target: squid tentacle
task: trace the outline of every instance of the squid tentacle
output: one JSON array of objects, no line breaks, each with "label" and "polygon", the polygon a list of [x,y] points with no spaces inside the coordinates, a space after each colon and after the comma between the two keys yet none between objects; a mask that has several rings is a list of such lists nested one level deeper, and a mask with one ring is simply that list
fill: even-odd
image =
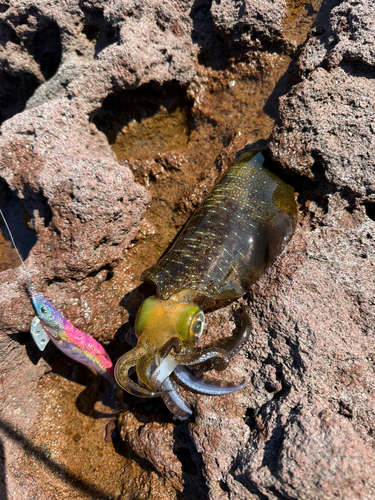
[{"label": "squid tentacle", "polygon": [[175,369],[173,373],[179,381],[185,386],[199,393],[209,395],[223,395],[232,393],[243,389],[247,385],[247,381],[245,379],[238,385],[229,382],[210,379],[203,380],[197,379],[190,370],[183,366],[179,365]]},{"label": "squid tentacle", "polygon": [[163,389],[165,391],[162,396],[161,396],[165,404],[174,416],[180,420],[186,420],[192,415],[192,411],[190,407],[182,396],[176,383],[168,376],[161,384],[154,377],[155,371],[150,378],[157,388]]},{"label": "squid tentacle", "polygon": [[218,343],[219,347],[225,349],[231,359],[236,355],[246,342],[249,337],[251,329],[251,320],[248,306],[243,306],[241,312],[241,325],[233,336],[219,340]]},{"label": "squid tentacle", "polygon": [[[208,351],[213,352],[225,352],[228,360],[227,364],[221,368],[217,366],[209,359],[204,360],[201,358],[195,363],[191,363],[189,364],[203,371],[207,371],[214,368],[218,371],[224,370],[231,359],[236,355],[246,342],[250,334],[251,328],[251,321],[248,307],[243,307],[241,315],[241,324],[234,336],[218,340],[211,344],[204,352]],[[188,363],[180,363],[186,365]]]},{"label": "squid tentacle", "polygon": [[148,398],[160,396],[165,392],[163,391],[151,391],[147,389],[143,388],[131,380],[129,376],[129,371],[133,366],[137,364],[138,359],[144,354],[144,351],[139,349],[139,346],[134,348],[119,358],[115,366],[115,377],[118,384],[125,390],[135,396],[142,397],[148,397]]},{"label": "squid tentacle", "polygon": [[181,352],[182,347],[180,339],[177,337],[172,337],[166,342],[160,350],[159,353],[161,358],[164,358],[168,356],[172,349],[174,350],[177,355]]},{"label": "squid tentacle", "polygon": [[153,391],[154,387],[150,381],[148,376],[147,371],[154,361],[155,357],[155,352],[150,352],[152,353],[145,354],[139,357],[136,363],[136,371],[138,379],[148,388]]},{"label": "squid tentacle", "polygon": [[175,357],[176,362],[181,365],[194,366],[202,364],[209,362],[216,370],[221,371],[225,369],[229,365],[230,358],[225,350],[219,347],[211,347],[207,348],[194,349],[193,352],[185,353],[179,355]]}]

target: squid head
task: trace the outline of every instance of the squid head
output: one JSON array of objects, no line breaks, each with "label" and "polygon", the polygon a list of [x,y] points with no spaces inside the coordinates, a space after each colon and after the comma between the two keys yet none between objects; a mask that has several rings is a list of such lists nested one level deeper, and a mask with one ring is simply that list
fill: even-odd
[{"label": "squid head", "polygon": [[[197,363],[201,356],[201,350],[195,347],[204,329],[205,320],[203,311],[195,303],[181,302],[174,300],[165,300],[153,295],[143,302],[136,316],[135,326],[138,342],[136,347],[121,357],[116,364],[115,373],[117,382],[126,390],[136,396],[153,397],[161,395],[150,381],[149,374],[162,364],[163,372],[159,374],[158,381],[163,382],[173,371],[178,364],[190,365]],[[142,387],[131,380],[129,376],[129,370],[135,366],[138,379],[147,387]]]}]

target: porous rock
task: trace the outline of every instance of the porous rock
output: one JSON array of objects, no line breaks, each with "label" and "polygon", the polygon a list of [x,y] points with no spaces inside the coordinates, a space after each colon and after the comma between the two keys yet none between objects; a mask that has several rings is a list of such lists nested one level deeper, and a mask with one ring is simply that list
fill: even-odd
[{"label": "porous rock", "polygon": [[[195,497],[213,500],[271,498],[322,499],[374,497],[374,354],[371,341],[374,324],[374,221],[367,216],[363,203],[373,199],[372,156],[360,156],[360,146],[371,146],[372,100],[372,68],[370,4],[348,1],[331,10],[324,42],[317,25],[299,62],[302,80],[281,102],[279,121],[270,143],[271,153],[292,176],[301,197],[300,225],[290,245],[273,267],[252,289],[250,307],[253,325],[250,341],[220,377],[240,381],[245,375],[249,387],[238,393],[218,398],[185,394],[195,413],[190,423],[161,423],[151,416],[145,423],[128,410],[118,420],[128,453],[133,453],[148,472],[121,494],[124,500],[137,491],[137,498],[166,498],[195,492]],[[26,262],[32,278],[43,293],[52,292],[59,308],[68,308],[85,327],[98,315],[97,338],[108,324],[107,339],[122,319],[118,309],[109,307],[111,290],[99,291],[106,278],[105,266],[116,261],[134,236],[149,198],[146,191],[134,183],[131,172],[118,164],[102,134],[90,123],[107,95],[151,81],[190,80],[198,52],[190,38],[203,42],[202,20],[209,13],[223,39],[248,46],[253,38],[250,27],[243,29],[240,13],[231,3],[227,21],[218,2],[173,3],[129,2],[69,1],[62,7],[41,2],[4,2],[0,12],[6,38],[6,54],[0,61],[4,76],[18,74],[21,88],[34,81],[34,97],[27,96],[29,109],[5,122],[2,126],[0,175],[33,213],[39,240]],[[30,342],[20,346],[21,332],[27,332],[32,315],[21,269],[1,273],[1,313],[2,343],[3,374],[3,427],[7,467],[16,461],[20,448],[9,436],[24,435],[37,420],[38,402],[34,390],[37,379],[49,368],[47,363],[30,364]],[[54,65],[38,63],[45,52],[32,53],[26,46],[36,46],[35,35],[41,32],[61,36],[61,60],[53,76]],[[208,340],[232,334],[234,326],[231,306],[208,315]],[[27,498],[18,480],[11,476],[8,482],[15,498]],[[268,40],[271,32],[279,36],[279,22],[271,29],[267,24],[254,39]],[[87,306],[70,307],[70,300],[82,295],[91,298]],[[7,107],[4,120],[23,108],[18,105]],[[58,57],[60,43],[56,41],[47,56]],[[99,290],[90,296],[87,287]],[[274,9],[282,13],[284,2]]]},{"label": "porous rock", "polygon": [[314,32],[325,33],[312,35],[301,55],[299,65],[302,75],[307,75],[290,93],[280,99],[279,119],[271,137],[270,146],[273,157],[292,173],[305,175],[311,179],[323,179],[333,187],[363,202],[375,199],[374,107],[375,103],[374,62],[373,45],[375,8],[372,2],[352,2],[348,1],[333,9],[325,25],[318,24]]},{"label": "porous rock", "polygon": [[[35,74],[35,66],[46,72],[45,81],[40,75],[40,86],[28,104],[29,109],[3,124],[0,145],[2,158],[0,172],[9,189],[17,193],[32,216],[38,240],[29,257],[29,271],[36,289],[44,294],[46,281],[74,279],[75,283],[89,274],[101,275],[99,283],[106,277],[101,271],[116,261],[134,237],[149,200],[148,193],[134,181],[130,170],[117,162],[104,135],[96,129],[91,120],[107,95],[151,81],[162,83],[171,80],[187,82],[194,73],[193,62],[194,48],[187,31],[188,19],[170,4],[156,7],[151,3],[132,3],[112,2],[104,7],[91,2],[71,2],[68,9],[41,2],[18,2],[4,8],[1,14],[4,31],[4,76]],[[118,327],[123,319],[116,305],[111,318],[103,316],[105,320],[96,330],[107,335]],[[87,322],[101,315],[98,304],[107,302],[103,296],[91,298],[85,314]],[[78,290],[67,297],[61,285],[52,290],[60,309],[71,301]],[[19,66],[25,57],[16,57],[17,67],[9,68],[13,47],[34,62],[26,68]],[[80,53],[84,61],[75,72],[66,72],[63,64],[70,64]],[[52,59],[60,56],[65,85],[60,86],[60,67],[54,67]],[[21,328],[15,315],[6,322],[8,330]],[[46,49],[39,46],[52,29],[56,36],[50,39]],[[7,292],[4,284],[2,311],[7,311]],[[32,316],[32,309],[23,319],[23,331]],[[108,325],[107,333],[103,332],[103,323]],[[46,262],[46,248],[51,251]],[[16,109],[7,108],[9,113],[15,113]],[[21,291],[21,302],[27,300]],[[72,320],[78,314],[72,310]],[[1,277],[7,281],[7,272]],[[73,79],[68,86],[69,74]]]},{"label": "porous rock", "polygon": [[[35,289],[41,292],[76,325],[102,340],[110,339],[125,318],[119,303],[119,292],[106,277],[135,236],[149,199],[147,191],[135,183],[129,169],[118,163],[102,133],[91,122],[107,96],[151,82],[160,84],[173,81],[185,85],[193,77],[203,34],[215,40],[212,23],[201,14],[210,10],[209,2],[190,2],[86,1],[46,2],[42,0],[5,1],[0,4],[0,70],[1,116],[0,161],[1,191],[7,198],[12,191],[29,211],[38,239],[27,259],[26,265]],[[23,270],[19,268],[1,273],[0,282],[2,385],[2,423],[5,450],[0,450],[2,461],[6,457],[7,475],[2,463],[1,493],[19,499],[35,495],[11,471],[32,427],[36,423],[39,407],[36,386],[38,379],[51,368],[48,354],[41,358],[32,344],[28,332],[33,313],[26,288]],[[164,469],[157,468],[157,473],[146,474],[133,485],[138,498],[169,498],[173,488],[169,480],[159,480]],[[39,499],[52,498],[39,485],[37,494]]]},{"label": "porous rock", "polygon": [[351,0],[342,2],[336,1],[323,2],[321,10],[315,21],[313,30],[302,50],[297,66],[302,74],[306,75],[320,66],[331,67],[336,67],[343,61],[359,62],[363,64],[362,70],[367,66],[373,67],[375,63],[375,33],[374,4],[369,0],[358,2]]},{"label": "porous rock", "polygon": [[[292,498],[296,499],[371,498],[375,486],[373,473],[375,456],[373,435],[375,380],[373,367],[374,355],[370,340],[375,322],[375,286],[372,277],[375,265],[373,246],[375,235],[375,223],[367,217],[363,208],[349,215],[346,202],[338,193],[330,195],[328,213],[320,216],[320,225],[311,231],[309,218],[304,220],[286,251],[269,272],[253,287],[250,304],[253,327],[249,342],[225,372],[217,373],[217,378],[240,381],[243,375],[248,379],[248,387],[238,393],[219,398],[187,395],[194,409],[194,418],[187,427],[194,444],[188,443],[184,446],[191,452],[196,448],[202,460],[196,477],[207,484],[207,499],[221,499]],[[233,309],[226,308],[209,315],[207,322],[211,338],[229,335],[232,327]],[[316,218],[320,211],[312,205]]]},{"label": "porous rock", "polygon": [[251,0],[245,0],[242,2],[234,2],[230,0],[212,1],[211,11],[214,24],[217,31],[225,40],[229,41],[235,45],[237,44],[247,48],[262,47],[266,46],[271,43],[283,41],[282,22],[286,14],[286,5],[284,0],[258,2]]},{"label": "porous rock", "polygon": [[[192,22],[169,2],[163,4],[110,2],[53,2],[19,0],[1,3],[0,12],[2,50],[0,56],[2,115],[0,175],[3,181],[1,190],[8,196],[11,191],[21,200],[30,214],[38,239],[27,259],[26,265],[35,289],[43,294],[76,325],[101,339],[111,338],[124,319],[114,287],[106,284],[106,277],[135,236],[150,198],[146,190],[135,182],[131,171],[118,163],[104,135],[96,129],[91,120],[105,98],[110,94],[151,81],[162,83],[173,80],[185,83],[194,75],[194,47],[187,29]],[[22,485],[10,472],[38,415],[37,380],[51,368],[36,352],[28,334],[33,313],[25,285],[24,270],[18,269],[1,272],[0,285],[2,384],[2,424],[8,477],[7,484],[15,498],[26,498]],[[41,490],[38,498],[45,498]]]},{"label": "porous rock", "polygon": [[[375,490],[374,411],[375,383],[372,335],[375,327],[375,254],[374,250],[375,224],[369,203],[374,199],[373,117],[374,99],[372,49],[372,2],[344,2],[336,7],[328,2],[322,6],[326,17],[325,42],[321,42],[323,16],[319,17],[299,61],[302,80],[281,100],[278,121],[270,142],[271,155],[289,172],[299,194],[300,224],[289,246],[268,273],[252,288],[250,306],[253,328],[249,341],[227,370],[216,376],[239,380],[245,374],[250,384],[243,391],[220,398],[186,395],[194,410],[194,418],[188,427],[195,448],[203,459],[198,476],[207,483],[207,498],[252,500],[261,498],[324,499],[372,499]],[[233,328],[233,311],[230,307],[208,315],[207,341],[230,334]]]}]

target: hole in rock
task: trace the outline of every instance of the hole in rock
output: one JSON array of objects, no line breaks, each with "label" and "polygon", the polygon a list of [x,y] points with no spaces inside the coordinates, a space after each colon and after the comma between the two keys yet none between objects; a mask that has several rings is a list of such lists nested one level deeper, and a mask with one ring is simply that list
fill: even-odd
[{"label": "hole in rock", "polygon": [[88,40],[95,42],[95,53],[96,55],[102,51],[106,47],[119,41],[119,29],[117,26],[113,26],[104,16],[104,9],[102,6],[92,5],[92,2],[80,1],[79,5],[84,15],[84,25],[83,32]]},{"label": "hole in rock", "polygon": [[132,157],[139,159],[153,159],[160,153],[185,147],[189,140],[191,129],[191,109],[192,103],[186,96],[186,91],[177,84],[166,84],[161,86],[150,83],[143,85],[137,89],[125,91],[109,96],[104,100],[102,108],[94,118],[94,122],[100,131],[105,133],[112,148],[119,159]]},{"label": "hole in rock", "polygon": [[97,39],[99,35],[99,31],[100,31],[98,27],[94,25],[87,25],[83,27],[83,32],[89,41],[92,41]]},{"label": "hole in rock", "polygon": [[38,79],[33,75],[22,71],[12,70],[4,69],[0,71],[0,124],[14,115],[23,111],[27,101],[33,94],[36,89],[39,85]]},{"label": "hole in rock", "polygon": [[0,20],[0,34],[1,32],[0,40],[0,44],[5,48],[6,44],[9,42],[16,43],[14,44],[19,44],[20,40],[18,36],[12,26],[9,26],[4,20]]},{"label": "hole in rock", "polygon": [[[30,230],[28,225],[29,219],[29,215],[18,198],[7,194],[3,197],[3,192],[0,191],[1,197],[1,201],[5,200],[5,202],[0,204],[0,207],[12,232],[13,237],[19,251],[23,259],[26,259],[37,240],[35,233]],[[12,244],[9,234],[1,217],[0,218],[0,272],[5,270],[15,268],[20,265],[20,261]]]},{"label": "hole in rock", "polygon": [[256,423],[256,417],[259,413],[260,412],[260,408],[256,407],[257,408],[249,408],[247,409],[245,414],[244,419],[245,424],[249,426],[251,429],[255,427]]},{"label": "hole in rock", "polygon": [[222,491],[227,492],[225,493],[230,493],[230,490],[228,486],[225,482],[221,480],[220,482],[219,480],[219,485]]},{"label": "hole in rock", "polygon": [[41,71],[45,79],[48,80],[56,73],[60,64],[62,55],[62,48],[59,29],[57,24],[55,22],[51,22],[42,29],[36,33],[33,43],[33,53],[35,60],[40,66]]},{"label": "hole in rock", "polygon": [[366,203],[364,204],[366,213],[369,218],[374,221],[375,221],[375,202],[371,203]]},{"label": "hole in rock", "polygon": [[[0,123],[23,111],[28,100],[42,83],[40,73],[36,69],[38,65],[45,80],[50,79],[56,72],[61,62],[62,48],[59,29],[57,24],[39,13],[37,9],[33,8],[21,15],[12,18],[12,25],[26,25],[31,29],[25,30],[21,41],[13,27],[4,19],[0,21],[0,41],[4,51],[4,60],[12,61],[12,63],[3,64],[0,73]],[[37,64],[33,63],[30,59],[34,59]]]},{"label": "hole in rock", "polygon": [[175,450],[175,453],[179,461],[181,462],[182,466],[183,472],[188,474],[195,475],[198,473],[198,469],[192,457],[190,450],[187,448],[180,447]]}]

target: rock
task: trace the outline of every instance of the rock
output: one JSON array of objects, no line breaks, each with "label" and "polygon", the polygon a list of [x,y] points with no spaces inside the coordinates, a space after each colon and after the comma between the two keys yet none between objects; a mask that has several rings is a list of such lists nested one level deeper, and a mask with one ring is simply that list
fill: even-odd
[{"label": "rock", "polygon": [[335,2],[323,2],[322,8],[314,23],[314,28],[301,53],[298,63],[298,67],[301,73],[305,75],[320,66],[335,68],[339,66],[342,61],[358,62],[363,63],[362,71],[368,64],[369,68],[375,65],[374,32],[375,23],[374,16],[374,5],[370,0],[366,0],[358,4],[353,1]]},{"label": "rock", "polygon": [[[122,498],[208,498],[212,500],[269,498],[322,499],[371,498],[374,482],[374,350],[370,341],[375,322],[374,248],[375,226],[371,204],[374,200],[373,143],[373,5],[369,2],[344,1],[337,6],[325,2],[296,67],[302,80],[281,100],[278,122],[270,142],[271,154],[281,165],[299,192],[300,225],[290,245],[266,275],[252,288],[250,304],[253,326],[248,344],[218,378],[249,382],[245,390],[220,398],[184,393],[195,414],[191,422],[173,422],[161,402],[122,410],[117,424],[122,444],[108,426],[107,441],[132,461],[125,471]],[[282,20],[285,14],[285,2],[244,2],[241,8],[227,1],[135,2],[70,0],[64,3],[22,0],[0,4],[1,42],[4,49],[0,56],[2,111],[0,178],[1,195],[18,195],[29,212],[38,240],[25,263],[35,287],[49,298],[74,324],[107,342],[129,318],[120,303],[125,278],[112,279],[113,271],[135,240],[150,197],[146,189],[135,182],[127,162],[120,163],[93,121],[106,99],[125,90],[174,82],[185,88],[203,63],[212,69],[201,80],[201,93],[232,55],[280,43],[283,48]],[[41,359],[27,334],[33,313],[25,286],[24,270],[17,268],[0,273],[0,308],[3,441],[8,477],[0,483],[5,497],[7,484],[14,498],[51,498],[49,488],[25,469],[26,487],[14,472],[24,443],[31,443],[41,418],[37,382],[53,365],[50,354]],[[232,334],[235,327],[232,305],[207,315],[206,342]],[[141,172],[169,185],[166,163],[157,170],[153,158]],[[228,127],[225,159],[237,143]],[[63,494],[83,498],[70,482]],[[201,119],[210,122],[213,136],[217,127],[207,110]],[[170,163],[170,169],[183,168],[181,160]],[[204,176],[197,185],[209,185]],[[143,292],[135,292],[135,304]],[[118,340],[116,350],[125,349]]]},{"label": "rock", "polygon": [[375,173],[373,167],[375,160],[375,144],[373,124],[375,116],[374,110],[375,102],[375,84],[373,79],[368,78],[367,69],[362,73],[354,74],[349,66],[343,65],[329,71],[319,67],[305,80],[295,86],[287,96],[281,98],[280,109],[280,120],[273,132],[270,144],[273,157],[280,162],[291,172],[304,175],[311,179],[323,178],[334,190],[338,189],[363,201],[375,200]]},{"label": "rock", "polygon": [[[298,191],[301,206],[300,225],[291,243],[270,271],[252,287],[250,305],[253,321],[253,332],[246,347],[220,376],[230,380],[245,375],[249,381],[248,389],[222,398],[186,395],[194,410],[194,418],[188,425],[194,445],[186,444],[188,450],[198,449],[203,461],[200,470],[208,489],[207,497],[213,500],[221,499],[290,498],[295,499],[372,498],[374,489],[374,397],[375,393],[374,354],[371,339],[375,324],[374,240],[375,230],[373,207],[374,194],[373,121],[374,93],[371,49],[367,42],[373,35],[371,28],[373,16],[365,16],[373,8],[371,3],[345,2],[333,9],[327,23],[331,30],[325,34],[331,45],[319,41],[321,16],[300,58],[298,67],[310,69],[281,101],[278,121],[270,142],[271,153],[289,174]],[[233,310],[229,307],[208,315],[206,341],[231,334]],[[351,32],[354,24],[362,29]],[[328,54],[340,54],[337,60]],[[340,32],[340,26],[350,27]]]},{"label": "rock", "polygon": [[[374,444],[372,427],[375,380],[373,373],[373,350],[367,338],[374,327],[375,287],[373,277],[375,258],[373,245],[375,226],[371,209],[374,198],[373,115],[374,100],[372,39],[373,29],[373,3],[343,2],[332,10],[326,23],[319,19],[297,63],[303,80],[281,99],[278,122],[270,141],[271,154],[294,176],[305,214],[305,223],[297,234],[304,246],[298,251],[302,260],[290,282],[292,288],[282,293],[285,303],[279,305],[280,293],[273,293],[275,300],[270,307],[261,307],[257,315],[271,331],[270,348],[281,378],[283,373],[294,374],[270,406],[261,407],[252,418],[254,437],[250,442],[248,454],[239,454],[239,464],[233,475],[250,490],[254,488],[271,498],[280,496],[291,498],[371,498],[373,494]],[[290,319],[287,338],[281,332],[283,320],[273,321],[275,307]],[[284,357],[289,349],[290,361]]]},{"label": "rock", "polygon": [[173,441],[173,434],[174,430],[172,424],[166,424],[155,421],[148,422],[138,418],[136,414],[128,412],[120,417],[118,423],[121,430],[121,437],[124,441],[125,446],[130,448],[137,456],[141,460],[146,464],[151,463],[161,477],[166,478],[176,490],[183,490],[181,465],[173,451],[171,444]]},{"label": "rock", "polygon": [[[146,190],[134,181],[131,171],[117,161],[105,137],[91,121],[105,98],[121,89],[133,88],[147,82],[177,81],[185,85],[193,75],[196,50],[191,40],[189,29],[191,22],[188,16],[169,2],[155,6],[152,1],[141,5],[112,1],[103,7],[102,3],[70,1],[64,3],[21,0],[15,3],[3,2],[0,7],[1,41],[3,48],[0,56],[2,127],[0,142],[1,156],[0,164],[1,190],[7,196],[12,193],[22,200],[39,239],[27,259],[26,266],[35,289],[43,294],[77,326],[103,340],[112,338],[116,330],[126,319],[119,303],[123,293],[110,279],[111,271],[135,237],[150,198]],[[22,449],[16,444],[30,438],[30,430],[37,422],[39,408],[35,382],[50,369],[50,364],[37,356],[28,333],[33,312],[25,285],[24,269],[2,271],[0,278],[0,318],[3,389],[1,396],[5,432],[4,436],[8,475],[7,482],[15,497],[22,498],[26,494],[11,471]],[[16,427],[20,441],[9,439]]]},{"label": "rock", "polygon": [[236,3],[229,0],[221,0],[223,1],[213,2],[211,8],[212,17],[215,27],[218,32],[224,39],[234,44],[238,44],[247,48],[264,47],[271,43],[281,42],[283,39],[282,21],[286,15],[286,5],[284,0],[257,2],[253,0],[246,0],[240,3]]},{"label": "rock", "polygon": [[[129,4],[125,10],[114,2],[104,8],[87,3],[82,10],[73,2],[66,17],[58,6],[55,11],[50,5],[25,3],[9,8],[2,13],[4,24],[28,47],[36,47],[36,39],[43,39],[44,31],[51,31],[51,26],[58,26],[62,33],[60,44],[68,65],[80,50],[84,52],[82,39],[86,36],[85,63],[80,66],[80,75],[68,88],[69,94],[48,102],[49,98],[66,92],[66,88],[53,91],[53,77],[40,87],[29,105],[30,109],[3,124],[0,145],[3,159],[0,166],[1,175],[12,191],[16,191],[32,214],[39,239],[28,261],[35,260],[30,274],[36,289],[44,294],[46,288],[40,283],[47,281],[85,278],[89,273],[102,274],[98,282],[103,282],[110,266],[119,258],[134,236],[149,199],[145,190],[134,182],[130,170],[117,163],[105,137],[90,121],[107,96],[122,89],[150,81],[162,82],[172,80],[186,82],[193,74],[193,47],[186,34],[186,20],[170,5],[159,6],[155,12],[152,3],[143,5],[141,10]],[[97,308],[98,296],[92,299],[83,316],[92,323],[93,318],[102,316],[101,324],[107,324],[111,335],[124,319],[117,305],[111,318]],[[122,31],[127,33],[123,44],[104,47],[104,41],[111,42],[109,24],[120,40]],[[60,308],[63,302],[68,303],[75,300],[75,294],[61,298],[61,286],[51,292]],[[51,64],[52,47],[48,54],[33,54],[40,66]],[[136,31],[147,25],[153,43]],[[3,311],[8,308],[5,290],[2,295]],[[8,328],[19,328],[19,322],[15,314],[13,327],[7,322]],[[52,249],[47,266],[45,250],[48,246]],[[65,80],[76,75],[76,70],[64,74]],[[93,45],[102,51],[94,61],[94,49]],[[31,311],[24,319],[24,330],[31,318]],[[181,50],[185,36],[187,54]],[[98,325],[98,334],[103,333],[103,326]],[[136,20],[131,15],[137,10]],[[168,35],[163,34],[168,26]],[[33,107],[44,101],[44,105]],[[102,295],[101,304],[106,302]],[[129,30],[134,34],[128,37]]]},{"label": "rock", "polygon": [[299,66],[302,75],[307,74],[307,78],[293,88],[289,94],[281,98],[279,119],[271,137],[270,146],[273,157],[292,173],[305,175],[311,179],[322,178],[331,185],[333,190],[339,190],[363,202],[375,200],[374,147],[374,96],[375,92],[374,75],[374,57],[372,40],[374,36],[374,23],[375,7],[371,1],[360,5],[353,2],[344,2],[339,6],[334,8],[327,22],[315,28],[315,36],[311,36],[303,51],[299,60]]}]

